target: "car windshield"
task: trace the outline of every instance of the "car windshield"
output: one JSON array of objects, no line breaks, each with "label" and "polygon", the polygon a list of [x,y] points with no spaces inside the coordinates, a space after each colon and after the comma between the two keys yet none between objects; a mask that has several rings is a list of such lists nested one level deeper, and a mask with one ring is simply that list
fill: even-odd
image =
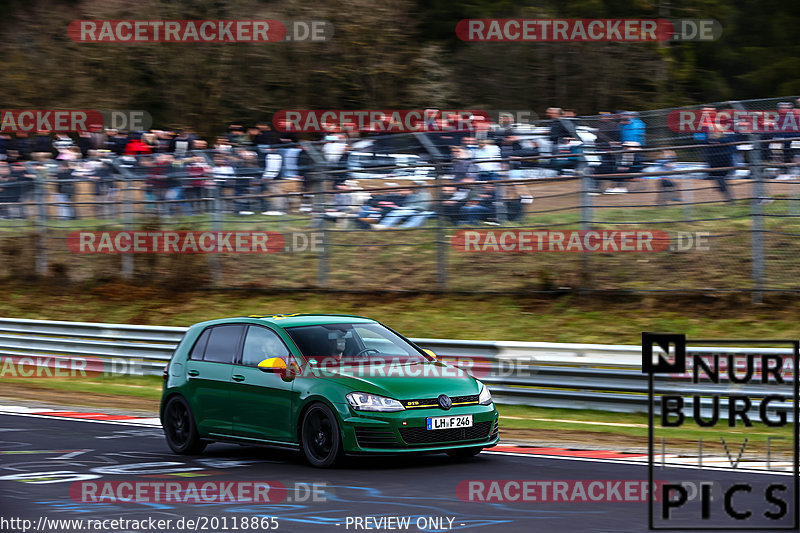
[{"label": "car windshield", "polygon": [[310,361],[333,360],[343,363],[352,362],[418,362],[427,361],[426,357],[402,338],[383,326],[371,323],[348,323],[346,324],[326,324],[291,327],[285,329],[305,358]]}]

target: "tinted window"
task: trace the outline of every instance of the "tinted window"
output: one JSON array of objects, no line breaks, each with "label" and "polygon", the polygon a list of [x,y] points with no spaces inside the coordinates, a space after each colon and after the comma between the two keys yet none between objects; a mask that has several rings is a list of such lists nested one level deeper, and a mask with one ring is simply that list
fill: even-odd
[{"label": "tinted window", "polygon": [[249,326],[243,349],[242,364],[246,366],[256,366],[265,359],[276,357],[287,359],[289,355],[288,350],[279,337],[275,332],[267,328],[255,326]]},{"label": "tinted window", "polygon": [[210,328],[208,328],[202,332],[195,344],[190,354],[190,359],[195,360],[202,360],[203,356],[210,333]]},{"label": "tinted window", "polygon": [[223,325],[211,328],[211,332],[205,352],[204,361],[227,363],[232,363],[239,343],[244,326],[242,325]]},{"label": "tinted window", "polygon": [[305,357],[317,359],[332,357],[338,360],[385,360],[389,358],[407,362],[427,360],[416,349],[396,334],[379,324],[366,323],[356,324],[326,324],[291,327],[285,329]]}]

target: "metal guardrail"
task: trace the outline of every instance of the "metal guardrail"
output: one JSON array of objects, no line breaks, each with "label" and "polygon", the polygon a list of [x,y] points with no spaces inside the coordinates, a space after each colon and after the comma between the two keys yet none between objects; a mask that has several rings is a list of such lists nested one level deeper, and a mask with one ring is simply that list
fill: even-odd
[{"label": "metal guardrail", "polygon": [[[641,346],[532,342],[461,340],[417,338],[412,340],[422,347],[432,350],[444,361],[453,361],[486,383],[499,403],[520,404],[543,407],[605,410],[620,412],[646,412],[648,404],[648,377],[641,372]],[[187,328],[0,318],[0,359],[30,359],[29,365],[53,365],[53,361],[81,358],[93,362],[88,366],[106,373],[160,375]],[[703,416],[708,416],[712,393],[727,394],[731,392],[728,384],[691,385],[688,377],[673,376],[670,380],[658,379],[656,386],[659,393],[702,394],[701,403]],[[772,392],[756,383],[736,387],[736,393],[757,397]],[[741,348],[702,347],[689,349],[689,353],[745,353]],[[791,357],[791,349],[753,348],[753,351]],[[725,418],[727,399],[721,399],[721,417]],[[790,403],[775,406],[788,411]],[[0,378],[6,366],[0,367]],[[756,398],[752,406],[759,406]]]}]

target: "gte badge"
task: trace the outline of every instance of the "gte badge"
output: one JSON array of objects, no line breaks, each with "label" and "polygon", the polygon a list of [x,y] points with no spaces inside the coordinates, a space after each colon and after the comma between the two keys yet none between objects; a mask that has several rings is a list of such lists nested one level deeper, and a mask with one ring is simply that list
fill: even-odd
[{"label": "gte badge", "polygon": [[757,531],[797,529],[800,488],[798,445],[798,382],[796,378],[800,342],[791,340],[693,340],[690,345],[682,334],[642,333],[642,371],[647,374],[649,418],[649,526],[651,530],[746,530]]}]

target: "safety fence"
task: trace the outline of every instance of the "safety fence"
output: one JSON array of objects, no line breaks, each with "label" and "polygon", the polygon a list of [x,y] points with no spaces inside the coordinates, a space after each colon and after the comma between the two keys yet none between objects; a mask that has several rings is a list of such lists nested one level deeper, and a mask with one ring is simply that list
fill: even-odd
[{"label": "safety fence", "polygon": [[[646,412],[648,407],[648,378],[642,371],[642,351],[641,346],[531,342],[460,340],[419,338],[411,340],[421,347],[435,352],[442,361],[453,363],[485,382],[499,403],[558,408],[603,410],[621,412]],[[21,379],[38,376],[30,367],[37,366],[46,367],[39,375],[59,377],[54,369],[61,368],[64,376],[78,378],[112,374],[137,375],[161,375],[187,328],[0,318],[0,359],[4,360],[0,377]],[[731,383],[725,377],[717,384],[692,385],[689,373],[656,378],[655,384],[658,394],[698,394],[703,414],[708,412],[714,394],[725,394],[731,392]],[[748,353],[777,355],[785,359],[786,379],[793,380],[792,349],[773,348],[687,347],[687,354],[736,354],[738,358]],[[773,393],[775,389],[755,383],[734,386],[734,393],[753,397],[753,406],[758,407],[760,397]],[[790,411],[791,401],[774,405],[779,410]],[[726,418],[727,399],[723,397],[721,418]],[[78,361],[83,374],[69,374]],[[16,375],[22,367],[28,375]]]},{"label": "safety fence", "polygon": [[[567,119],[566,136],[553,142],[551,124],[517,125],[503,133],[463,136],[457,145],[444,143],[445,134],[412,134],[344,141],[302,142],[294,145],[128,156],[96,154],[87,161],[36,161],[11,165],[11,176],[0,180],[0,277],[27,278],[36,275],[72,281],[120,279],[157,283],[176,288],[502,293],[621,291],[746,291],[759,301],[766,291],[799,291],[800,141],[789,134],[723,131],[710,140],[708,131],[669,135],[672,109],[640,113],[647,134],[643,144],[603,138],[604,116]],[[208,239],[236,238],[235,232],[257,233],[264,247],[244,251]],[[779,100],[715,104],[717,108],[768,110],[781,107]],[[152,234],[144,247],[135,246],[134,237]],[[500,144],[498,157],[486,157],[492,144]],[[634,248],[622,250],[631,233]],[[157,238],[166,246],[153,250]]]}]

